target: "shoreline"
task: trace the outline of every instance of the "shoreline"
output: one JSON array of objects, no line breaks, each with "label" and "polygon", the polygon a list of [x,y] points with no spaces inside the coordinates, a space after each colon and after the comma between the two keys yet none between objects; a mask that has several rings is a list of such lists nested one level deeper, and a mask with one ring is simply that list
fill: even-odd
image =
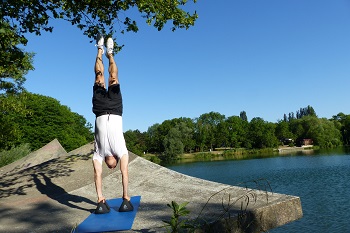
[{"label": "shoreline", "polygon": [[293,152],[304,152],[308,154],[313,152],[314,151],[313,146],[314,145],[306,145],[308,146],[295,147],[297,146],[291,147],[279,147],[278,149],[278,153],[281,154],[287,154]]},{"label": "shoreline", "polygon": [[231,159],[237,160],[241,160],[259,158],[266,158],[271,157],[288,155],[296,153],[309,154],[314,154],[314,148],[311,144],[307,146],[295,147],[281,146],[277,148],[255,149],[247,150],[240,148],[239,149],[217,148],[213,151],[186,153],[181,155],[174,161],[161,161],[157,155],[146,154],[146,156],[140,156],[158,164],[165,165],[169,163],[185,162],[206,161],[215,161]]}]

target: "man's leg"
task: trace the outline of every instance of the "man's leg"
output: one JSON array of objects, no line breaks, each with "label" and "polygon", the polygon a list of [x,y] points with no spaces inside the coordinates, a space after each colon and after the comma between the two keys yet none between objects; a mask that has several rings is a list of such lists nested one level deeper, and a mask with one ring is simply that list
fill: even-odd
[{"label": "man's leg", "polygon": [[98,197],[98,201],[96,202],[102,202],[100,201],[106,200],[105,199],[102,193],[102,165],[99,160],[94,159],[93,161],[94,171],[94,177],[96,192]]},{"label": "man's leg", "polygon": [[122,176],[123,195],[123,198],[129,201],[130,201],[130,197],[128,195],[128,168],[129,158],[128,154],[124,154],[121,158],[120,161],[120,168]]},{"label": "man's leg", "polygon": [[109,86],[114,85],[112,84],[117,84],[119,83],[118,76],[118,69],[113,56],[113,51],[114,43],[112,39],[113,38],[108,38],[106,46],[107,46],[107,57],[109,60],[109,66],[108,70],[109,72],[109,83],[108,81]]},{"label": "man's leg", "polygon": [[102,58],[102,54],[104,53],[103,46],[104,41],[103,37],[100,37],[97,42],[97,46],[98,50],[94,68],[95,74],[95,84],[96,84],[105,88],[104,72],[104,68]]},{"label": "man's leg", "polygon": [[[104,38],[100,36],[97,40],[97,45],[96,45],[98,49],[94,68],[95,76],[95,84],[96,84],[105,88],[104,72],[104,68],[102,59],[102,55],[104,52],[103,45],[104,47]],[[103,196],[102,191],[102,159],[97,159],[93,158],[94,176],[95,186],[98,198],[98,202],[99,202],[105,199]],[[95,140],[101,140],[99,136],[97,134],[96,136],[97,129],[95,129]],[[101,127],[96,125],[95,125],[96,128]],[[98,146],[96,142],[95,141],[96,145],[96,148]]]},{"label": "man's leg", "polygon": [[105,214],[110,212],[110,208],[102,194],[102,163],[101,159],[95,159],[94,157],[93,161],[94,171],[95,183],[96,191],[98,196],[97,205],[96,209],[94,213],[97,214]]}]

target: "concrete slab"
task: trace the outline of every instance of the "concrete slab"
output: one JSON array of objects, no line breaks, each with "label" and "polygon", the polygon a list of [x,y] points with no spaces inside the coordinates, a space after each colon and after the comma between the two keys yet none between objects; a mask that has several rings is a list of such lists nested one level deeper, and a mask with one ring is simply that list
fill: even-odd
[{"label": "concrete slab", "polygon": [[[130,195],[142,195],[141,204],[133,225],[133,230],[127,232],[165,232],[162,220],[170,219],[171,211],[166,205],[172,201],[179,203],[189,202],[187,207],[191,212],[190,217],[213,223],[211,227],[214,232],[221,232],[233,226],[241,225],[242,232],[259,232],[277,227],[298,219],[303,216],[299,197],[242,188],[208,181],[184,175],[155,164],[129,152],[130,157],[129,166],[129,174],[130,178],[129,191]],[[90,143],[67,154],[31,167],[22,168],[20,172],[0,172],[1,177],[0,186],[0,232],[70,232],[74,227],[85,219],[95,207],[96,195],[93,179],[93,172],[91,158],[94,144]],[[107,199],[122,196],[120,170],[110,170],[104,165],[103,191]],[[242,211],[242,204],[248,207]]]},{"label": "concrete slab", "polygon": [[58,157],[61,156],[67,155],[67,153],[63,147],[61,145],[57,139],[55,139],[43,147],[18,160],[10,164],[0,168],[0,173],[4,174],[8,172],[18,172],[24,169],[35,166],[42,163]]}]

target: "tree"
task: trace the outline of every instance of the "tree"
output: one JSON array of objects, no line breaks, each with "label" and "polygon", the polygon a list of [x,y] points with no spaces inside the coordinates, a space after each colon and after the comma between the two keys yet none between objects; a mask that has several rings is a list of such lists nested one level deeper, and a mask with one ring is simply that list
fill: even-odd
[{"label": "tree", "polygon": [[294,136],[291,131],[290,128],[290,124],[287,122],[283,120],[280,120],[276,125],[275,134],[278,139],[282,140],[286,138],[290,138],[294,140],[295,140]]},{"label": "tree", "polygon": [[344,143],[342,143],[342,138],[341,131],[338,129],[336,124],[335,123],[335,122],[330,121],[325,118],[321,118],[320,121],[324,130],[324,133],[325,147],[330,148],[332,148],[340,146]]},{"label": "tree", "polygon": [[196,137],[197,143],[200,147],[202,152],[204,148],[208,148],[212,149],[214,148],[215,138],[217,131],[217,125],[225,119],[225,116],[219,113],[215,112],[209,112],[211,113],[202,114],[198,119],[197,117],[195,125],[196,129]]},{"label": "tree", "polygon": [[180,117],[182,118],[175,118],[171,120],[166,120],[159,124],[155,124],[149,128],[146,134],[147,142],[147,147],[150,152],[161,153],[166,150],[164,142],[165,138],[169,136],[170,130],[174,128],[182,134],[180,139],[184,147],[183,150],[190,151],[194,148],[195,144],[193,137],[194,127],[194,122],[189,118]]},{"label": "tree", "polygon": [[294,136],[294,139],[297,141],[301,139],[306,138],[306,134],[304,129],[301,123],[301,120],[299,119],[293,119],[293,120],[289,122],[289,126],[290,130]]},{"label": "tree", "polygon": [[219,146],[220,147],[229,147],[230,145],[230,133],[228,125],[229,124],[225,121],[221,121],[217,126],[217,131],[215,139],[215,144]]},{"label": "tree", "polygon": [[[23,105],[30,111],[29,114],[23,115],[16,115],[16,113],[11,113],[13,121],[18,127],[15,129],[21,133],[20,142],[23,143],[30,143],[31,147],[34,150],[40,148],[54,139],[57,138],[65,149],[69,151],[92,141],[93,140],[92,127],[90,123],[88,123],[84,117],[76,113],[71,112],[69,108],[60,104],[56,99],[50,97],[24,92],[20,95],[23,100]],[[16,147],[15,142],[12,142]]]},{"label": "tree", "polygon": [[262,148],[272,148],[277,146],[278,145],[278,141],[275,135],[275,126],[274,124],[269,122],[265,122],[262,118],[258,117],[255,117],[250,121],[249,126],[249,138],[252,144],[252,147],[255,148],[261,149]]},{"label": "tree", "polygon": [[175,128],[170,129],[163,142],[165,150],[164,151],[164,155],[165,160],[175,160],[179,155],[183,154],[184,150],[184,146],[181,140],[182,135],[178,128],[174,127]]},{"label": "tree", "polygon": [[131,151],[136,154],[140,155],[147,151],[146,140],[146,133],[142,133],[138,130],[133,130],[135,131],[129,130],[124,133],[126,144],[126,145],[129,151]]},{"label": "tree", "polygon": [[159,143],[161,140],[160,141],[160,136],[158,132],[158,128],[160,124],[158,123],[155,124],[149,127],[148,128],[146,135],[147,135],[147,150],[150,152],[158,152],[160,151],[160,147]]},{"label": "tree", "polygon": [[294,114],[293,112],[290,112],[288,116],[288,121],[291,121],[295,119]]},{"label": "tree", "polygon": [[300,119],[304,116],[317,116],[315,111],[309,104],[308,106],[304,108],[300,108],[300,110],[296,112],[296,118],[299,119]]},{"label": "tree", "polygon": [[346,115],[342,120],[342,126],[341,131],[343,138],[344,144],[346,145],[350,145],[350,115]]},{"label": "tree", "polygon": [[248,121],[248,119],[245,111],[241,111],[240,114],[240,118],[244,121]]},{"label": "tree", "polygon": [[[18,35],[22,37],[27,32],[41,35],[42,31],[52,32],[53,28],[51,25],[52,19],[60,19],[65,20],[76,26],[83,31],[84,35],[93,38],[99,33],[114,36],[117,32],[122,34],[126,31],[138,32],[138,27],[136,20],[130,17],[130,10],[135,7],[147,24],[152,25],[159,30],[162,30],[168,21],[172,21],[171,30],[175,31],[176,29],[183,28],[187,29],[193,25],[198,16],[196,12],[190,13],[183,10],[183,6],[189,3],[187,0],[136,0],[138,1],[124,0],[96,1],[86,0],[60,0],[56,1],[48,0],[37,1],[25,0],[20,1],[14,0],[8,0],[0,2],[0,20],[9,24],[11,28],[18,30]],[[118,51],[122,46],[116,46]],[[193,0],[194,4],[197,1]]]},{"label": "tree", "polygon": [[312,139],[314,145],[316,145],[322,148],[327,148],[340,146],[342,143],[342,138],[341,132],[339,128],[335,122],[322,118],[320,119],[315,116],[307,115],[309,116],[304,116],[300,119],[296,119],[290,122],[290,127],[295,136],[297,141],[304,139]]},{"label": "tree", "polygon": [[246,147],[250,148],[250,142],[248,142],[247,138],[248,126],[249,122],[244,120],[240,117],[236,116],[231,116],[226,119],[228,129],[229,133],[229,142],[230,146],[235,148]]},{"label": "tree", "polygon": [[324,118],[320,119],[314,116],[306,116],[301,119],[301,123],[303,126],[306,133],[306,138],[310,138],[313,140],[314,144],[319,146],[322,148],[327,148],[336,147],[340,145],[341,145],[341,134],[339,130],[335,127],[334,123]]},{"label": "tree", "polygon": [[25,104],[25,96],[21,95],[17,95],[8,93],[6,94],[1,94],[0,97],[0,150],[3,149],[7,150],[16,145],[20,144],[21,137],[23,136],[23,132],[20,129],[20,124],[15,120],[19,117],[23,117],[30,113],[30,111],[26,109]]},{"label": "tree", "polygon": [[190,152],[194,149],[195,145],[194,136],[193,138],[194,129],[194,125],[193,121],[189,118],[187,118],[181,117],[174,120],[179,121],[176,124],[175,128],[180,132],[181,136],[181,141],[183,145],[184,149],[183,148],[184,152]]},{"label": "tree", "polygon": [[0,93],[3,92],[10,93],[12,94],[21,92],[23,90],[23,86],[22,86],[25,81],[25,76],[29,71],[34,69],[32,65],[33,53],[24,52],[23,50],[17,46],[21,45],[25,46],[27,44],[27,40],[22,36],[18,35],[16,28],[11,27],[8,23],[0,19],[0,84]]},{"label": "tree", "polygon": [[342,140],[344,145],[350,145],[350,115],[347,115],[341,112],[336,115],[332,117],[332,120],[336,126],[340,131],[342,135]]}]

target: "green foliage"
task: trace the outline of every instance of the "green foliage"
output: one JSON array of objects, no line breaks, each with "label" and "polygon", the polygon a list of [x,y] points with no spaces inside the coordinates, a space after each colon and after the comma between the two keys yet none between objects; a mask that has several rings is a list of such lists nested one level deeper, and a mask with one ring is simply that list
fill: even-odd
[{"label": "green foliage", "polygon": [[17,147],[14,147],[9,150],[6,150],[0,151],[0,167],[4,166],[22,158],[29,154],[31,152],[29,143],[25,143],[27,144],[23,144]]},{"label": "green foliage", "polygon": [[290,124],[288,122],[284,121],[280,121],[276,124],[275,133],[276,137],[281,140],[286,139],[284,138],[289,138],[293,139],[294,137],[293,133],[290,130]]},{"label": "green foliage", "polygon": [[127,148],[134,153],[140,155],[145,154],[143,153],[147,151],[146,138],[146,133],[142,133],[138,130],[133,130],[135,131],[129,130],[124,133],[124,136],[126,143]]},{"label": "green foliage", "polygon": [[[188,118],[178,118],[164,121],[162,124],[155,124],[149,128],[145,134],[147,151],[157,154],[164,154],[161,158],[166,160],[175,159],[181,154],[181,151],[187,152],[196,151],[208,151],[212,148],[222,147],[231,149],[224,154],[225,156],[243,159],[257,155],[265,156],[264,152],[273,153],[272,148],[276,148],[281,143],[278,139],[290,138],[297,142],[303,139],[312,139],[315,147],[324,148],[335,147],[343,145],[348,145],[350,141],[350,116],[340,113],[329,120],[322,118],[320,119],[314,114],[305,115],[299,119],[294,118],[289,121],[282,120],[276,123],[266,122],[262,118],[256,117],[249,122],[245,120],[240,116],[231,116],[226,118],[219,113],[211,112],[212,113],[203,114],[198,118],[192,120]],[[195,154],[202,159],[213,157],[210,153],[206,154]],[[310,113],[314,112],[312,106],[306,108]],[[295,146],[292,142],[291,146]]]},{"label": "green foliage", "polygon": [[315,110],[309,105],[308,106],[304,108],[300,108],[300,110],[296,112],[296,118],[299,119],[300,119],[305,116],[312,116],[317,117]]},{"label": "green foliage", "polygon": [[21,144],[21,139],[24,133],[20,129],[20,123],[16,119],[20,117],[23,117],[30,113],[30,112],[25,106],[26,97],[24,95],[20,95],[8,93],[6,94],[1,94],[0,97],[0,149],[5,149],[5,150],[9,149],[14,146]]},{"label": "green foliage", "polygon": [[68,151],[72,150],[93,140],[93,135],[91,131],[92,126],[88,123],[84,117],[76,113],[71,112],[69,108],[60,104],[58,101],[53,98],[25,92],[16,97],[12,96],[4,97],[7,102],[10,102],[11,98],[17,99],[21,99],[21,105],[25,106],[26,114],[18,114],[15,112],[7,111],[0,119],[0,125],[5,125],[6,132],[15,132],[11,134],[18,136],[12,139],[2,133],[1,137],[6,138],[6,144],[1,146],[1,148],[5,149],[9,147],[16,146],[22,143],[30,143],[31,149],[35,150],[40,148],[54,139],[57,138],[65,149]]},{"label": "green foliage", "polygon": [[244,121],[248,121],[248,119],[245,111],[241,111],[240,114],[240,119]]},{"label": "green foliage", "polygon": [[305,116],[300,119],[295,119],[290,122],[290,126],[291,130],[294,135],[294,139],[298,140],[306,138],[308,139],[312,139],[315,145],[321,148],[330,148],[339,146],[343,145],[341,132],[337,126],[338,124],[328,120],[324,118],[318,118],[315,116]]},{"label": "green foliage", "polygon": [[149,127],[147,132],[148,136],[148,151],[151,152],[162,152],[166,149],[164,149],[164,144],[163,144],[165,136],[167,135],[169,131],[173,126],[170,120],[166,120],[161,124],[154,124],[153,126]]},{"label": "green foliage", "polygon": [[[152,152],[164,152],[167,146],[170,152],[176,144],[176,148],[180,148],[180,144],[182,144],[183,149],[180,150],[184,151],[189,152],[193,149],[195,145],[195,141],[193,137],[194,125],[193,121],[189,118],[177,118],[165,121],[161,124],[155,124],[148,128],[146,135],[147,141],[147,151]],[[180,132],[181,136],[176,138],[176,131]],[[173,132],[169,134],[170,130],[174,128]],[[169,147],[172,147],[171,150]],[[164,155],[167,157],[167,154]]]},{"label": "green foliage", "polygon": [[225,116],[219,113],[215,112],[209,112],[211,113],[206,113],[201,115],[200,117],[195,120],[195,136],[198,143],[199,141],[199,146],[201,151],[203,151],[206,149],[210,149],[214,150],[212,149],[218,146],[216,144],[216,140],[215,136],[217,132],[217,127],[220,123],[224,121],[225,117]]},{"label": "green foliage", "polygon": [[207,160],[212,158],[213,154],[212,156],[212,153],[208,152],[198,152],[200,153],[196,153],[194,157],[197,159],[203,159]]},{"label": "green foliage", "polygon": [[[272,148],[276,148],[282,144],[281,140],[286,138],[294,140],[289,146],[300,145],[297,143],[305,139],[312,139],[314,147],[323,148],[337,147],[344,145],[349,145],[350,139],[350,115],[340,113],[329,120],[324,118],[318,118],[315,113],[312,107],[300,108],[298,115],[301,111],[303,116],[299,119],[295,118],[294,114],[290,114],[291,118],[289,119],[285,116],[285,120],[281,120],[276,123],[268,122],[259,117],[255,117],[249,123],[246,119],[246,114],[243,110],[239,116],[230,116],[226,118],[224,115],[214,112],[206,113],[197,118],[192,119],[186,118],[177,118],[170,120],[166,120],[162,123],[151,126],[145,134],[147,151],[154,154],[162,155],[160,158],[164,160],[176,159],[183,152],[189,153],[196,152],[203,152],[214,151],[215,148],[225,148],[235,152],[234,154],[226,153],[226,156],[245,158],[251,157],[254,153],[262,156],[264,148],[271,154]],[[246,155],[242,156],[236,153],[241,147]],[[205,157],[212,157],[212,155],[206,155]],[[201,154],[196,157],[203,157]]]},{"label": "green foliage", "polygon": [[178,119],[174,119],[176,123],[174,124],[176,124],[175,128],[179,131],[181,135],[180,139],[183,145],[185,153],[186,152],[191,152],[195,145],[195,141],[193,137],[194,129],[194,122],[189,118],[176,118]]},{"label": "green foliage", "polygon": [[11,27],[9,23],[5,21],[0,18],[0,93],[3,91],[7,93],[17,93],[23,90],[23,83],[26,81],[25,76],[29,71],[34,69],[32,65],[33,53],[25,52],[17,46],[22,45],[26,46],[27,40],[23,36],[19,35],[18,29],[15,27]]},{"label": "green foliage", "polygon": [[337,115],[333,116],[333,118],[332,120],[335,125],[336,128],[340,131],[342,136],[342,140],[345,145],[350,145],[350,115],[346,115],[343,113],[338,113]]},{"label": "green foliage", "polygon": [[257,149],[266,148],[272,148],[277,146],[278,144],[278,140],[275,135],[275,125],[272,123],[265,122],[262,118],[256,117],[257,118],[253,118],[249,124],[249,140],[251,141],[253,149],[254,148],[259,148]]},{"label": "green foliage", "polygon": [[308,116],[303,118],[302,119],[307,138],[312,138],[315,144],[316,145],[320,146],[322,148],[330,148],[340,146],[341,142],[341,136],[340,131],[336,128],[334,124],[326,119],[322,118],[320,119],[316,117],[312,117]]},{"label": "green foliage", "polygon": [[245,120],[240,117],[236,116],[232,116],[227,118],[225,122],[227,123],[228,135],[225,136],[227,137],[229,142],[228,146],[234,148],[238,148],[242,147],[251,148],[250,143],[247,139],[248,128],[249,124],[248,121]]},{"label": "green foliage", "polygon": [[[9,0],[0,2],[0,19],[10,24],[12,28],[18,29],[20,36],[28,32],[40,35],[42,31],[52,32],[53,28],[51,25],[52,19],[63,19],[78,27],[84,34],[90,38],[94,38],[99,33],[113,36],[118,33],[130,32],[136,32],[139,30],[137,20],[130,18],[130,10],[134,8],[140,13],[141,17],[147,24],[152,25],[158,30],[162,30],[168,21],[172,22],[171,30],[174,31],[179,28],[183,28],[187,29],[194,25],[195,21],[198,17],[196,12],[192,13],[183,10],[184,5],[188,4],[188,1],[178,0],[151,0],[125,1],[121,0],[105,1],[96,1],[84,0],[74,1],[70,0],[50,1],[46,0],[42,1],[36,1],[24,0],[20,1],[14,0]],[[120,50],[122,46],[116,46],[116,51]],[[195,0],[189,2],[197,2]]]},{"label": "green foliage", "polygon": [[151,156],[150,158],[149,156],[149,161],[154,162],[152,163],[160,164],[161,163],[161,159],[157,156]]},{"label": "green foliage", "polygon": [[164,153],[164,159],[167,160],[175,160],[179,155],[183,154],[184,150],[184,146],[181,140],[181,137],[182,135],[178,128],[174,128],[176,127],[170,129],[163,142],[165,150]]},{"label": "green foliage", "polygon": [[188,203],[189,202],[185,202],[181,204],[178,204],[174,201],[172,201],[171,204],[167,204],[168,207],[172,209],[172,215],[170,219],[171,220],[163,220],[163,222],[167,224],[166,227],[168,230],[168,232],[175,233],[182,232],[182,231],[191,227],[188,223],[188,219],[180,219],[180,217],[184,217],[188,215],[190,212],[186,207]]},{"label": "green foliage", "polygon": [[312,116],[317,117],[316,113],[312,106],[308,105],[308,106],[304,108],[300,108],[300,110],[297,110],[295,115],[294,112],[290,112],[288,115],[288,118],[286,114],[284,114],[283,121],[287,122],[288,120],[289,122],[296,119],[300,119],[304,117],[305,116]]},{"label": "green foliage", "polygon": [[163,122],[158,128],[159,135],[160,134],[165,131],[166,133],[165,137],[158,137],[164,139],[162,140],[164,151],[162,158],[168,161],[177,159],[179,155],[183,154],[185,152],[191,152],[193,147],[195,146],[195,142],[193,138],[194,124],[192,120],[188,118],[175,118],[175,119],[168,121]]}]

